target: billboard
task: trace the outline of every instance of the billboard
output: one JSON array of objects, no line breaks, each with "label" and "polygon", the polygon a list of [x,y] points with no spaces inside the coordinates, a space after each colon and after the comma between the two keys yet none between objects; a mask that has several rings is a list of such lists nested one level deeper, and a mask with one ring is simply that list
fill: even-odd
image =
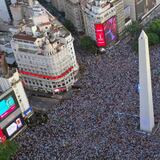
[{"label": "billboard", "polygon": [[6,137],[3,133],[2,129],[0,127],[0,143],[4,143],[6,141]]},{"label": "billboard", "polygon": [[113,17],[112,17],[104,23],[103,22],[104,32],[105,38],[107,45],[111,42],[117,39],[117,29],[116,16],[115,16]]},{"label": "billboard", "polygon": [[12,137],[18,132],[25,126],[25,123],[23,118],[22,115],[19,115],[19,116],[12,120],[13,121],[8,124],[7,125],[4,129],[3,127],[3,132],[7,138],[11,138]]},{"label": "billboard", "polygon": [[17,100],[13,91],[10,92],[6,94],[1,96],[0,101],[0,122],[4,119],[19,107]]},{"label": "billboard", "polygon": [[100,47],[104,47],[113,41],[117,39],[117,29],[116,16],[113,16],[104,23],[102,24],[95,24],[95,28],[96,38],[97,46]]},{"label": "billboard", "polygon": [[95,24],[96,40],[98,48],[99,47],[105,47],[106,46],[106,42],[104,32],[103,24]]}]

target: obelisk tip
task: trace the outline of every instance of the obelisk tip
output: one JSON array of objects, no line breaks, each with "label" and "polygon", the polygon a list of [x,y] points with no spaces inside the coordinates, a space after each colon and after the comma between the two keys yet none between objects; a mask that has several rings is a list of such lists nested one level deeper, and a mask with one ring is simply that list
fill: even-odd
[{"label": "obelisk tip", "polygon": [[148,37],[144,31],[143,29],[139,37],[139,39],[148,39]]}]

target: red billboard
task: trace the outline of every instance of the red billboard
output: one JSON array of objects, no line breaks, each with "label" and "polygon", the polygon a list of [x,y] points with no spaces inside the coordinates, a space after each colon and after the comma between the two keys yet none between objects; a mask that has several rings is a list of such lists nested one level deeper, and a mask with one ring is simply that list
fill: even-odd
[{"label": "red billboard", "polygon": [[106,46],[106,42],[104,33],[104,29],[103,24],[95,24],[96,39],[96,40],[98,48],[99,47],[105,47]]},{"label": "red billboard", "polygon": [[115,16],[111,18],[106,21],[105,23],[101,24],[95,24],[95,28],[96,38],[97,46],[100,47],[104,47],[110,43],[111,42],[117,39],[117,29],[116,16]]},{"label": "red billboard", "polygon": [[113,41],[117,39],[117,28],[116,17],[115,16],[111,18],[104,23],[103,22],[104,31],[105,39],[107,44],[108,44]]},{"label": "red billboard", "polygon": [[6,137],[3,133],[2,129],[0,127],[0,143],[4,143],[6,141]]},{"label": "red billboard", "polygon": [[13,91],[10,91],[8,94],[3,96],[2,94],[2,97],[0,99],[0,122],[1,122],[7,117],[14,111],[17,110],[15,109],[19,107],[19,106],[18,102]]}]

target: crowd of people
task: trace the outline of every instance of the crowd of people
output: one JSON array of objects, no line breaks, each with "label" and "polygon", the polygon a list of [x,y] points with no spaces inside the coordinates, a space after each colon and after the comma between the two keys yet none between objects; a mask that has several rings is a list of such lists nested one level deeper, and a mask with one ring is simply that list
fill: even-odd
[{"label": "crowd of people", "polygon": [[160,146],[160,130],[158,127],[160,116],[160,110],[159,106],[160,98],[160,88],[159,84],[160,78],[160,47],[158,46],[152,48],[150,53],[151,57],[152,79],[155,118],[156,126],[155,132],[148,134],[139,130],[139,96],[136,91],[135,87],[138,82],[138,56],[125,41],[121,41],[119,44],[107,50],[106,54],[99,55],[95,56],[91,54],[87,54],[82,51],[78,50],[79,54],[77,56],[80,66],[85,66],[85,71],[82,73],[77,85],[81,86],[81,91],[73,91],[71,100],[66,100],[61,103],[53,105],[48,114],[49,119],[47,123],[28,130],[16,139],[20,145],[20,149],[14,159],[19,160],[38,160],[42,159],[65,160],[102,160],[107,159],[112,160],[131,160],[129,159],[136,160],[156,160],[160,159],[160,154],[159,150]]}]

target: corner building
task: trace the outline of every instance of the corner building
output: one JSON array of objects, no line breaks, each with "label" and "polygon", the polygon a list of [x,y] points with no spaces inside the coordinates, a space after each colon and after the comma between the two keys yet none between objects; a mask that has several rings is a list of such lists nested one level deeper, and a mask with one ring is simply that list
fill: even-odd
[{"label": "corner building", "polygon": [[91,38],[97,42],[97,46],[102,47],[104,47],[108,45],[112,42],[116,40],[117,40],[118,34],[119,36],[124,29],[125,27],[125,20],[123,6],[123,1],[110,2],[106,0],[90,0],[84,5],[82,5],[83,15],[85,30],[86,35],[90,36]]},{"label": "corner building", "polygon": [[76,76],[78,72],[79,67],[76,60],[75,52],[73,44],[73,38],[68,30],[66,30],[62,24],[46,10],[37,2],[33,7],[33,17],[29,20],[23,21],[20,26],[19,31],[12,36],[11,44],[18,66],[19,73],[21,74],[23,82],[26,87],[30,89],[53,93],[64,90],[68,90],[75,82],[77,80]]},{"label": "corner building", "polygon": [[124,2],[125,6],[129,6],[130,8],[130,13],[131,19],[135,21],[137,20],[141,20],[141,18],[151,10],[157,5],[159,5],[160,1],[158,0],[124,0]]}]

